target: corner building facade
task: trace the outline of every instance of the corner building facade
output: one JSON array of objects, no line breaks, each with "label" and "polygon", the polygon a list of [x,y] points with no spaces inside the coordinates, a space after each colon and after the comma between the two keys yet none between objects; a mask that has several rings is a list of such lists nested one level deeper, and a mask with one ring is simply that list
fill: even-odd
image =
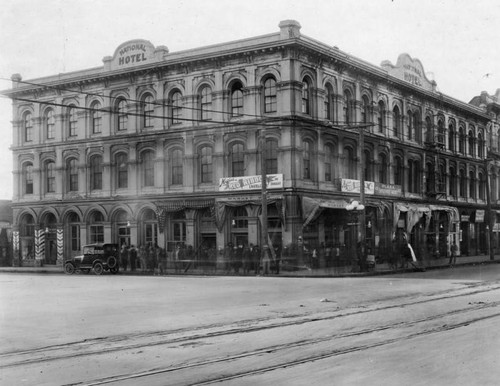
[{"label": "corner building facade", "polygon": [[[409,237],[419,259],[431,259],[448,253],[450,242],[459,243],[461,254],[487,253],[488,230],[495,225],[499,194],[498,172],[500,164],[488,154],[499,151],[498,120],[487,108],[458,101],[437,91],[435,82],[427,79],[421,62],[403,53],[395,65],[387,61],[377,67],[301,34],[298,21],[281,21],[278,32],[244,40],[173,53],[163,46],[156,47],[146,40],[127,41],[118,47],[113,56],[104,58],[102,67],[26,81],[15,74],[12,89],[2,92],[13,100],[14,212],[13,245],[16,265],[61,264],[68,257],[79,253],[83,244],[98,242],[140,245],[158,245],[170,251],[179,243],[193,246],[199,266],[217,266],[228,243],[261,245],[261,165],[264,159],[267,178],[267,224],[270,242],[292,265],[349,266],[354,262],[359,233],[365,234],[368,253],[383,259],[394,253],[394,240],[403,233]],[[359,200],[364,180],[364,217],[346,209],[353,200]],[[491,209],[487,206],[488,181],[491,188]],[[321,251],[319,260],[312,261],[312,250]]]}]

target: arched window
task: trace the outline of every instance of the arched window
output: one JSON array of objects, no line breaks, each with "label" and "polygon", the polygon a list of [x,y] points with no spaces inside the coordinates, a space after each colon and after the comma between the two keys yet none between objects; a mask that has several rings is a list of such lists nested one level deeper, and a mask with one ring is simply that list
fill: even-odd
[{"label": "arched window", "polygon": [[379,156],[379,182],[384,184],[388,182],[387,179],[387,174],[388,166],[387,157],[385,153],[380,153]]},{"label": "arched window", "polygon": [[356,156],[354,151],[352,147],[348,146],[346,146],[343,150],[343,154],[345,158],[344,158],[346,163],[346,167],[344,168],[345,178],[352,179],[356,179],[357,173],[357,165]]},{"label": "arched window", "polygon": [[436,190],[436,178],[434,164],[431,162],[427,162],[426,167],[426,180],[427,178],[426,192],[430,194],[435,194]]},{"label": "arched window", "polygon": [[460,126],[459,129],[459,151],[460,153],[465,155],[466,151],[466,141],[465,128],[462,126]]},{"label": "arched window", "polygon": [[352,96],[351,92],[347,89],[345,89],[343,97],[344,97],[343,114],[344,124],[348,125],[351,124],[352,120]]},{"label": "arched window", "polygon": [[444,123],[442,119],[438,119],[437,130],[438,128],[437,139],[437,143],[440,145],[445,146],[445,128]]},{"label": "arched window", "polygon": [[455,151],[456,134],[455,131],[454,124],[452,123],[449,124],[448,133],[448,149],[453,152]]},{"label": "arched window", "polygon": [[475,171],[470,171],[469,174],[469,196],[472,198],[476,198],[476,176],[474,172]]},{"label": "arched window", "polygon": [[330,182],[332,181],[333,172],[332,169],[332,162],[333,158],[334,150],[333,146],[331,144],[327,144],[324,149],[324,159],[325,181]]},{"label": "arched window", "polygon": [[142,215],[141,219],[143,226],[143,237],[140,239],[147,245],[158,245],[158,221],[154,211],[150,209],[146,209]]},{"label": "arched window", "polygon": [[68,191],[72,192],[76,192],[79,188],[78,183],[78,166],[77,159],[73,158],[73,159],[69,160],[67,164],[68,182]]},{"label": "arched window", "polygon": [[75,212],[71,212],[67,217],[67,223],[68,229],[67,234],[69,237],[70,246],[70,250],[74,253],[78,252],[81,248],[80,235],[80,217]]},{"label": "arched window", "polygon": [[440,164],[439,167],[439,175],[438,188],[438,192],[442,193],[446,193],[447,179],[446,168],[445,164]]},{"label": "arched window", "polygon": [[171,106],[170,123],[173,124],[179,124],[181,123],[182,113],[182,96],[180,92],[178,91],[174,91],[171,95]]},{"label": "arched window", "polygon": [[127,103],[125,99],[122,98],[118,99],[116,106],[117,108],[117,120],[116,127],[117,131],[126,131],[128,127],[128,118]]},{"label": "arched window", "polygon": [[364,172],[364,177],[365,181],[373,181],[373,160],[371,159],[371,155],[370,151],[366,150],[364,150],[364,168],[363,166]]},{"label": "arched window", "polygon": [[415,141],[419,143],[423,142],[422,141],[422,130],[421,119],[419,111],[415,111],[413,114],[413,123],[414,127]]},{"label": "arched window", "polygon": [[24,194],[33,194],[33,166],[31,163],[27,163],[23,165],[23,170]]},{"label": "arched window", "polygon": [[403,186],[403,165],[402,158],[400,157],[395,157],[394,160],[395,160],[394,171],[394,184],[397,185]]},{"label": "arched window", "polygon": [[182,150],[178,149],[174,149],[171,153],[171,181],[172,185],[183,185],[183,155]]},{"label": "arched window", "polygon": [[398,106],[394,106],[393,111],[393,136],[398,137],[400,137],[401,131],[401,116],[400,111]]},{"label": "arched window", "polygon": [[102,131],[102,119],[101,104],[97,101],[93,103],[92,102],[90,115],[91,129],[93,134],[100,134]]},{"label": "arched window", "polygon": [[333,88],[330,83],[326,84],[326,93],[324,103],[324,115],[326,119],[333,122],[335,117],[334,116],[334,99]]},{"label": "arched window", "polygon": [[313,156],[312,155],[312,145],[311,141],[307,140],[306,139],[303,143],[303,178],[306,179],[311,179],[312,174],[311,169],[311,164]]},{"label": "arched window", "polygon": [[362,104],[361,115],[362,123],[367,123],[371,122],[370,102],[368,97],[365,95],[363,95],[362,100]]},{"label": "arched window", "polygon": [[141,171],[143,179],[142,182],[142,187],[150,187],[154,186],[154,154],[152,150],[148,150],[141,153]]},{"label": "arched window", "polygon": [[476,198],[476,180],[474,171],[470,171],[469,174],[469,196],[474,199]]},{"label": "arched window", "polygon": [[272,77],[268,77],[264,82],[264,113],[273,113],[277,111],[277,95],[276,80]]},{"label": "arched window", "polygon": [[425,120],[426,130],[426,142],[430,143],[434,143],[435,139],[434,137],[434,133],[432,121],[431,117],[427,116],[426,116]]},{"label": "arched window", "polygon": [[244,149],[242,144],[236,143],[231,146],[230,153],[231,176],[233,177],[244,176]]},{"label": "arched window", "polygon": [[68,133],[70,137],[74,137],[77,136],[77,122],[78,124],[76,108],[75,106],[69,106],[68,109],[68,123],[69,133]]},{"label": "arched window", "polygon": [[201,88],[199,96],[200,104],[200,112],[201,120],[211,120],[212,118],[212,91],[210,87],[209,86],[205,86]]},{"label": "arched window", "polygon": [[95,210],[91,215],[89,220],[90,226],[89,224],[89,229],[90,243],[104,243],[104,224],[103,226],[104,219],[103,214]]},{"label": "arched window", "polygon": [[266,139],[266,151],[265,155],[266,169],[266,174],[278,174],[278,141],[274,139]]},{"label": "arched window", "polygon": [[208,146],[205,146],[200,149],[199,157],[200,161],[201,183],[213,183],[212,170],[212,148]]},{"label": "arched window", "polygon": [[468,136],[468,145],[469,149],[468,150],[469,156],[473,157],[475,154],[474,148],[475,142],[475,140],[473,130],[470,130]]},{"label": "arched window", "polygon": [[103,171],[102,156],[96,155],[91,158],[90,163],[90,184],[91,190],[102,190],[102,179]]},{"label": "arched window", "polygon": [[116,185],[118,189],[128,188],[128,155],[122,152],[115,155],[116,171]]},{"label": "arched window", "polygon": [[25,142],[31,142],[33,139],[33,127],[32,114],[28,112],[24,116],[23,124],[24,138]]},{"label": "arched window", "polygon": [[243,115],[243,87],[241,82],[237,81],[238,82],[234,82],[231,88],[231,114],[234,118],[235,117]]},{"label": "arched window", "polygon": [[408,163],[408,191],[414,193],[419,193],[420,189],[420,165],[419,161],[415,160],[409,160]]},{"label": "arched window", "polygon": [[310,115],[311,113],[311,82],[309,78],[308,77],[304,77],[302,83],[302,102],[301,107],[302,113]]},{"label": "arched window", "polygon": [[50,109],[49,109],[45,111],[46,138],[49,139],[54,139],[55,137],[55,117],[54,110]]},{"label": "arched window", "polygon": [[408,140],[413,140],[414,138],[414,125],[413,118],[414,120],[413,114],[411,110],[408,110],[407,113],[407,117],[408,129],[407,127],[408,133]]},{"label": "arched window", "polygon": [[460,181],[459,182],[459,193],[460,197],[467,197],[467,179],[466,172],[464,169],[460,169],[459,174]]},{"label": "arched window", "polygon": [[379,101],[378,106],[378,118],[377,116],[378,122],[377,120],[378,131],[379,133],[383,133],[384,132],[385,122],[385,104],[383,101]]},{"label": "arched window", "polygon": [[481,130],[478,134],[478,141],[477,139],[478,145],[478,157],[480,158],[484,158],[485,152],[485,142],[482,131]]},{"label": "arched window", "polygon": [[154,100],[153,96],[149,95],[146,95],[143,99],[141,103],[141,107],[142,127],[145,128],[151,128],[154,126],[153,123],[154,110],[155,110]]},{"label": "arched window", "polygon": [[484,200],[486,199],[486,181],[485,174],[482,172],[480,172],[479,175],[479,199]]},{"label": "arched window", "polygon": [[55,162],[51,161],[50,161],[45,164],[46,183],[46,192],[48,193],[52,193],[56,191],[56,173]]},{"label": "arched window", "polygon": [[456,197],[457,187],[457,180],[456,171],[454,167],[450,167],[449,170],[449,195]]}]

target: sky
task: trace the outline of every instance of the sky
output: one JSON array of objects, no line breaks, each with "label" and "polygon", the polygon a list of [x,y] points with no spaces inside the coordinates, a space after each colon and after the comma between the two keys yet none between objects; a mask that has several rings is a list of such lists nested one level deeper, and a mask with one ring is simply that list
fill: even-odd
[{"label": "sky", "polygon": [[[87,0],[0,0],[0,91],[11,88],[10,76],[18,72],[24,80],[102,66],[103,57],[112,56],[116,48],[123,42],[134,39],[147,39],[155,46],[165,45],[172,52],[278,32],[279,21],[291,19],[296,20],[302,25],[301,33],[378,66],[385,59],[395,64],[400,53],[405,53],[420,60],[428,77],[436,81],[438,91],[466,103],[483,91],[493,95],[500,86],[500,0],[273,0]],[[10,99],[0,98],[0,199],[12,199],[12,113]]]}]

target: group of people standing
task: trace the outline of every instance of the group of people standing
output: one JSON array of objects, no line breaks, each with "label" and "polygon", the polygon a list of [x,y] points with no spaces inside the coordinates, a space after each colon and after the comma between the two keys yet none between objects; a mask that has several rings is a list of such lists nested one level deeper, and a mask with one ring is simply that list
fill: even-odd
[{"label": "group of people standing", "polygon": [[262,272],[263,275],[267,275],[271,273],[279,274],[280,264],[279,253],[272,253],[270,249],[266,244],[263,248],[264,250],[263,256],[260,248],[252,244],[248,245],[242,245],[234,246],[230,241],[223,250],[223,259],[221,268],[225,273],[229,274],[231,273],[240,274],[240,268],[243,275],[248,275],[253,271],[254,275],[258,275]]},{"label": "group of people standing", "polygon": [[133,245],[130,246],[123,244],[120,250],[120,266],[122,271],[139,271],[143,273],[150,273],[155,272],[155,270],[161,271],[161,273],[166,273],[166,257],[165,250],[157,246],[149,245],[142,245],[137,248]]}]

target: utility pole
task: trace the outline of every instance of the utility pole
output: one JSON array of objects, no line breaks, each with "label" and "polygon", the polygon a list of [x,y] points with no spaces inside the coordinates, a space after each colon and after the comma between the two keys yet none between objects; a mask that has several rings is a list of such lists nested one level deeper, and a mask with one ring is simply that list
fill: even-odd
[{"label": "utility pole", "polygon": [[487,221],[488,240],[489,252],[490,260],[494,260],[494,256],[493,237],[493,229],[494,223],[493,218],[493,214],[491,202],[490,180],[489,171],[489,162],[490,160],[487,156],[485,160],[486,178],[486,188],[487,210]]},{"label": "utility pole", "polygon": [[267,204],[267,182],[266,159],[266,146],[265,129],[261,128],[259,134],[260,161],[261,165],[261,243],[262,241],[261,255],[264,260],[265,254],[265,250],[264,246],[268,244]]},{"label": "utility pole", "polygon": [[365,200],[365,165],[364,142],[364,130],[367,126],[361,125],[359,127],[359,136],[360,158],[360,162],[358,168],[360,179],[360,203],[363,207],[359,214],[360,234],[360,246],[361,256],[359,256],[360,262],[360,268],[364,271],[366,260],[366,222],[365,207],[366,209]]}]

